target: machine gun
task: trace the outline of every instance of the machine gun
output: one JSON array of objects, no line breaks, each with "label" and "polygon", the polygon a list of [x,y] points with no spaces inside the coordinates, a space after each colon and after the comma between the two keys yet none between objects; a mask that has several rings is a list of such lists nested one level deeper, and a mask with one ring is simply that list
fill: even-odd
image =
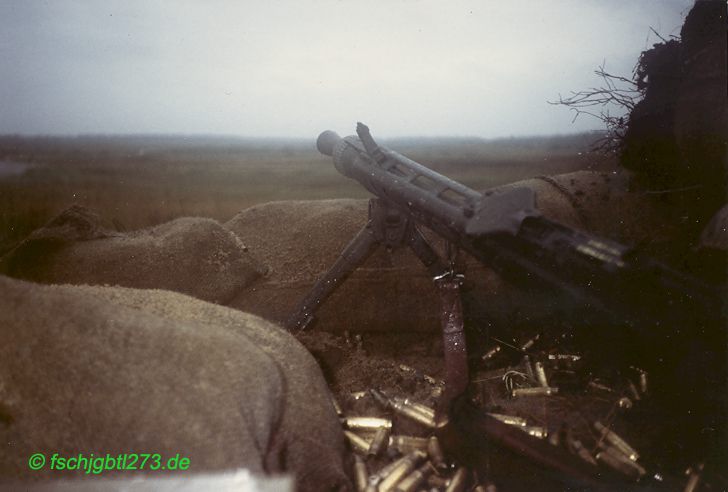
[{"label": "machine gun", "polygon": [[[668,365],[674,361],[668,355],[681,357],[680,345],[689,343],[696,354],[706,353],[718,343],[713,367],[705,371],[716,373],[718,383],[723,373],[722,361],[724,308],[720,291],[626,246],[573,229],[543,217],[536,209],[534,191],[520,187],[503,193],[480,193],[376,143],[365,125],[358,123],[356,136],[341,138],[333,131],[325,131],[317,139],[319,152],[333,157],[334,165],[340,173],[357,181],[377,197],[370,200],[368,222],[352,240],[326,274],[318,280],[287,321],[287,328],[292,331],[304,330],[313,320],[316,310],[351,273],[380,245],[390,248],[408,246],[429,270],[441,295],[446,389],[441,402],[442,416],[448,412],[452,403],[465,392],[468,384],[468,369],[462,310],[459,292],[462,276],[434,251],[417,227],[424,226],[438,234],[452,246],[463,250],[510,281],[540,284],[581,313],[600,319],[602,325],[620,327],[634,344],[641,347],[660,347]],[[496,441],[513,450],[531,449],[530,457],[548,466],[558,468],[572,476],[588,477],[579,465],[537,450],[539,446],[525,445],[520,437],[484,416],[480,426]],[[692,406],[689,402],[685,410],[690,414]]]}]

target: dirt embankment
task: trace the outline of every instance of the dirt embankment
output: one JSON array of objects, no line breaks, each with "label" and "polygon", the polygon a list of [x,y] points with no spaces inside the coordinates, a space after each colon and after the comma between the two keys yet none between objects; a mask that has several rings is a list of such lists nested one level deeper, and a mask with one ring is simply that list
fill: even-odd
[{"label": "dirt embankment", "polygon": [[664,202],[680,209],[675,221],[681,221],[686,232],[684,239],[694,246],[698,234],[713,214],[725,203],[728,189],[728,105],[726,101],[726,79],[728,75],[728,60],[726,43],[728,26],[725,1],[698,0],[686,18],[679,39],[672,39],[655,45],[641,54],[636,75],[638,87],[646,94],[630,114],[623,152],[620,159],[621,165],[635,172],[635,185],[659,194]]}]

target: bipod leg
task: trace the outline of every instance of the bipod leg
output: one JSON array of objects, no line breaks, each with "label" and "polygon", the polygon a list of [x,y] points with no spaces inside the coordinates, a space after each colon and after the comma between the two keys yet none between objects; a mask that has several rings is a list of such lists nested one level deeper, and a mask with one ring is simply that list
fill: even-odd
[{"label": "bipod leg", "polygon": [[379,241],[370,221],[356,235],[341,253],[334,264],[314,285],[287,321],[285,326],[288,331],[296,332],[305,329],[313,319],[316,310],[343,282],[350,274],[368,258],[378,245]]},{"label": "bipod leg", "polygon": [[[463,324],[463,314],[460,290],[463,276],[454,273],[452,265],[446,265],[433,249],[415,225],[412,226],[408,234],[407,242],[412,250],[432,274],[441,302],[441,323],[444,346],[445,372],[445,390],[438,404],[437,412],[438,418],[447,414],[451,402],[466,390],[469,382],[466,341]],[[448,244],[448,253],[452,258],[453,254]]]},{"label": "bipod leg", "polygon": [[384,200],[375,198],[369,200],[368,222],[357,234],[342,252],[332,267],[318,280],[287,321],[285,326],[290,331],[296,332],[305,329],[314,318],[314,313],[318,308],[350,274],[366,260],[379,244],[391,249],[399,247],[407,242],[407,233],[413,227],[410,219],[396,208],[391,206]]},{"label": "bipod leg", "polygon": [[438,420],[441,415],[445,416],[449,412],[452,401],[466,391],[469,383],[469,378],[466,341],[463,323],[463,314],[460,290],[463,275],[457,275],[453,272],[449,272],[434,279],[440,296],[441,304],[441,322],[444,347],[445,373],[445,390],[438,403],[437,410]]}]

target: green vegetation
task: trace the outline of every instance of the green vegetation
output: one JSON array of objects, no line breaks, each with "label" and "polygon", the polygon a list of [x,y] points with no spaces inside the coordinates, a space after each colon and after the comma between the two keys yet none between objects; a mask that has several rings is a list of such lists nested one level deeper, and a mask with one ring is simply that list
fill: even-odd
[{"label": "green vegetation", "polygon": [[[27,137],[0,136],[0,254],[69,205],[80,204],[94,209],[120,227],[134,229],[161,223],[182,216],[203,216],[225,221],[241,210],[258,203],[275,200],[368,197],[367,192],[356,183],[338,174],[329,158],[318,153],[312,140],[250,139],[220,137],[144,136]],[[613,159],[587,152],[590,143],[599,135],[582,134],[566,136],[488,140],[469,138],[398,139],[384,142],[387,146],[478,190],[542,174],[557,174],[585,168],[608,169],[615,165]]]}]

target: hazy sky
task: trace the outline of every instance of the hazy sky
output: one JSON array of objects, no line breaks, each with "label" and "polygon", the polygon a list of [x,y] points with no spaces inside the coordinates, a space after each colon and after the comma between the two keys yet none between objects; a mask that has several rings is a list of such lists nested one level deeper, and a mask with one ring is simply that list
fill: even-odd
[{"label": "hazy sky", "polygon": [[368,123],[375,135],[474,135],[486,137],[573,132],[600,127],[600,123],[583,117],[571,124],[572,115],[566,108],[548,105],[547,101],[600,82],[592,73],[604,60],[609,71],[629,75],[641,51],[659,40],[649,30],[653,27],[664,36],[677,35],[693,0],[563,0],[437,1],[425,0],[155,1],[0,0],[0,133],[219,133],[253,136],[314,136],[326,128],[349,134],[358,120]]}]

